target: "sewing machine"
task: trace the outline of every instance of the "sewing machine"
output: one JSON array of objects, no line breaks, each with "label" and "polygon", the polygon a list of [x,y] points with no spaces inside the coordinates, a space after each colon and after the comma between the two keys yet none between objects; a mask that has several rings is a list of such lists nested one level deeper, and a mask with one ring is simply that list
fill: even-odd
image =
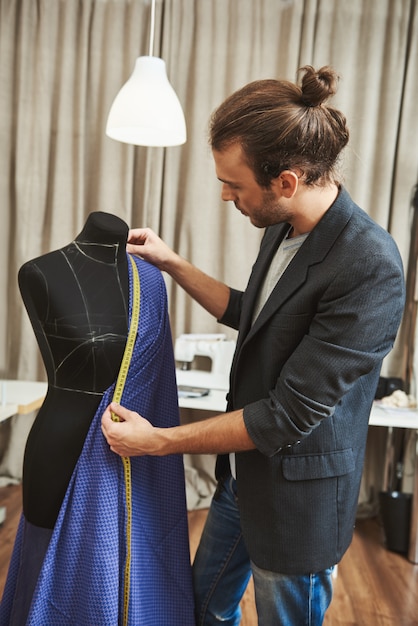
[{"label": "sewing machine", "polygon": [[[229,387],[229,374],[235,347],[235,341],[227,340],[225,334],[182,334],[175,340],[174,355],[175,353],[177,383],[179,387],[195,387],[207,390],[213,389],[227,391]],[[209,362],[210,370],[192,368],[194,362],[200,363],[198,357],[205,357]]]}]

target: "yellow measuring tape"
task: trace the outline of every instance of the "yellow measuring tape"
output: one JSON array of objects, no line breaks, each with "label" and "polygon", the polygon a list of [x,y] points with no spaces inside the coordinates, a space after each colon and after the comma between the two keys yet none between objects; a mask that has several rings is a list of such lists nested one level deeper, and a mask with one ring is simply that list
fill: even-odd
[{"label": "yellow measuring tape", "polygon": [[[120,403],[122,396],[130,364],[138,330],[140,306],[140,284],[137,266],[132,257],[129,257],[132,267],[133,287],[132,311],[129,331],[126,345],[113,396],[113,402]],[[131,465],[129,457],[121,457],[124,470],[125,491],[126,505],[126,553],[123,589],[124,587],[123,616],[123,626],[127,626],[128,620],[130,584],[131,547],[132,515],[132,502]],[[120,421],[118,416],[112,412],[112,419],[115,421]]]}]

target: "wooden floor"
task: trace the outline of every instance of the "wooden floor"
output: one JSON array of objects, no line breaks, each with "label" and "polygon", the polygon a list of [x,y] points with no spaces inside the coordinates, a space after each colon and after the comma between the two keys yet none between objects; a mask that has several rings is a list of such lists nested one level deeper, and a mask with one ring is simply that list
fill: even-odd
[{"label": "wooden floor", "polygon": [[[358,521],[352,544],[338,567],[338,574],[335,581],[334,598],[325,620],[325,626],[418,626],[418,565],[413,565],[403,556],[389,551],[385,548],[382,529],[376,519]],[[7,506],[6,520],[0,529],[0,591],[2,593],[21,508],[21,490],[19,486],[0,487],[0,506]],[[206,510],[189,512],[190,545],[192,558],[195,552],[206,516]],[[243,616],[241,626],[257,626],[252,583],[251,581],[242,601]]]}]

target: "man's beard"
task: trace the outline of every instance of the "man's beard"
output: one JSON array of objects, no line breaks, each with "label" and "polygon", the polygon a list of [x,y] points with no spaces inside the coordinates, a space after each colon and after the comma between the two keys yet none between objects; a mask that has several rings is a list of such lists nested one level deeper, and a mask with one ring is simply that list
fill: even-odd
[{"label": "man's beard", "polygon": [[275,193],[269,190],[263,192],[262,206],[255,208],[251,211],[250,220],[253,225],[259,228],[264,228],[275,224],[289,222],[292,217],[292,213],[277,199]]}]

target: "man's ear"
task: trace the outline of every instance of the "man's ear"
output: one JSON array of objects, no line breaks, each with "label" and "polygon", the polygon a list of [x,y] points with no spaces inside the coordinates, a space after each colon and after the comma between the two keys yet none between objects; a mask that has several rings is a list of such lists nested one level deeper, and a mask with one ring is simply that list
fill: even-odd
[{"label": "man's ear", "polygon": [[275,191],[281,195],[282,197],[289,198],[293,197],[297,190],[299,182],[299,178],[295,172],[291,170],[283,170],[279,175],[279,176],[271,181],[271,184]]}]

